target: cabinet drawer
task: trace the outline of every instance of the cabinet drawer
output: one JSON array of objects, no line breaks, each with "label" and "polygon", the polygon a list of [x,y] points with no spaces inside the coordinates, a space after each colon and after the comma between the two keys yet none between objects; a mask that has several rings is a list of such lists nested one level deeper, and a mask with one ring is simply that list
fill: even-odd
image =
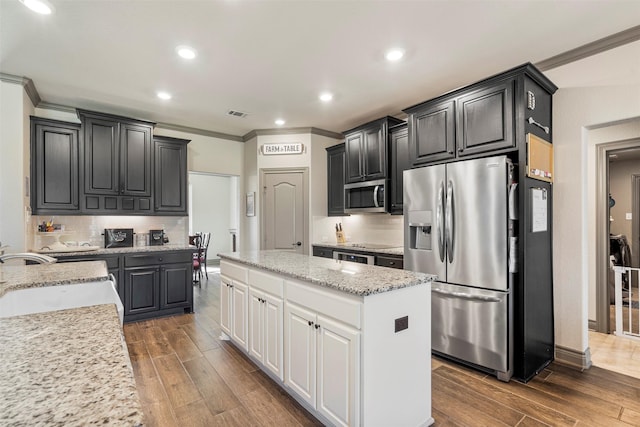
[{"label": "cabinet drawer", "polygon": [[326,316],[331,317],[359,329],[361,328],[361,313],[362,301],[357,300],[359,297],[349,298],[342,295],[337,292],[333,292],[326,290],[317,289],[301,283],[285,280],[286,288],[286,300],[293,302],[306,307]]},{"label": "cabinet drawer", "polygon": [[120,266],[120,256],[103,257],[105,256],[75,256],[67,257],[61,256],[63,257],[56,257],[59,262],[73,262],[96,261],[105,261],[108,269],[118,269]]},{"label": "cabinet drawer", "polygon": [[323,257],[328,258],[332,258],[333,256],[333,250],[329,248],[321,247],[313,247],[313,256]]},{"label": "cabinet drawer", "polygon": [[284,281],[282,277],[254,270],[249,270],[248,275],[249,285],[254,288],[260,289],[273,295],[282,298],[284,293],[283,291]]},{"label": "cabinet drawer", "polygon": [[375,265],[380,266],[386,267],[393,268],[403,269],[403,258],[376,256],[375,263]]},{"label": "cabinet drawer", "polygon": [[192,260],[192,253],[186,251],[184,252],[156,252],[137,255],[126,255],[124,258],[124,267],[134,267],[150,265],[173,263],[190,263]]},{"label": "cabinet drawer", "polygon": [[222,260],[220,264],[221,273],[228,277],[239,281],[244,283],[248,283],[248,268],[244,267],[239,264],[233,263],[228,261]]}]

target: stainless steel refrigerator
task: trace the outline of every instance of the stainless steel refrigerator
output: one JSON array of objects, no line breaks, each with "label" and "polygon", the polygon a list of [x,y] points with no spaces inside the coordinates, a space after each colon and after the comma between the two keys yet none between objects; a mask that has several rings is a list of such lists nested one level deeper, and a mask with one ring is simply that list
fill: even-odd
[{"label": "stainless steel refrigerator", "polygon": [[404,172],[404,214],[405,236],[404,259],[405,269],[435,274],[439,277],[432,287],[432,348],[434,352],[494,372],[499,379],[509,381],[513,372],[513,356],[512,273],[516,271],[515,255],[510,263],[509,253],[516,254],[516,239],[512,237],[513,224],[516,219],[515,190],[513,167],[507,156],[497,156],[408,170]]}]

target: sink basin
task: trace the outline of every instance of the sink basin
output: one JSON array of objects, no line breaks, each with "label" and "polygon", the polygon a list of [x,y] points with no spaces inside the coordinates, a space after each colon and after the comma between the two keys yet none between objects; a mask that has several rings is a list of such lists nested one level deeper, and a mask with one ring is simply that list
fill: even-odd
[{"label": "sink basin", "polygon": [[124,308],[115,288],[114,281],[99,281],[74,284],[21,289],[8,292],[0,298],[0,318],[81,307],[104,304],[116,304],[121,326],[123,324]]}]

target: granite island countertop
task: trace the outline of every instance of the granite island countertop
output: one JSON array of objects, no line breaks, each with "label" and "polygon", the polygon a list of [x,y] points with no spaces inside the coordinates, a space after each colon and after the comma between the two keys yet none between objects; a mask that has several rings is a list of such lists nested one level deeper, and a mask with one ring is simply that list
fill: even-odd
[{"label": "granite island countertop", "polygon": [[351,251],[359,253],[367,253],[384,254],[400,256],[404,256],[404,247],[402,246],[385,248],[376,248],[366,247],[360,246],[364,244],[354,243],[315,243],[311,246],[318,247],[325,247],[333,249]]},{"label": "granite island countertop", "polygon": [[24,426],[45,425],[82,426],[91,424],[136,426],[144,424],[143,414],[117,312],[113,304],[102,305],[18,316],[0,319],[0,416],[0,425]]},{"label": "granite island countertop", "polygon": [[108,272],[107,267],[104,261],[87,261],[89,262],[75,263],[71,264],[67,263],[40,264],[28,265],[12,265],[0,264],[0,298],[8,291],[28,288],[52,286],[76,283],[91,282],[108,280]]},{"label": "granite island countertop", "polygon": [[119,247],[120,248],[102,248],[94,250],[71,252],[67,251],[63,252],[59,252],[44,250],[32,250],[32,252],[43,254],[53,257],[72,256],[86,256],[107,255],[133,253],[157,252],[170,251],[193,251],[198,250],[196,246],[185,244],[165,244],[167,245],[147,246]]},{"label": "granite island countertop", "polygon": [[433,281],[437,276],[429,274],[336,260],[288,252],[271,250],[263,251],[246,251],[218,254],[221,259],[239,263],[277,273],[325,287],[352,294],[363,296],[390,291]]}]

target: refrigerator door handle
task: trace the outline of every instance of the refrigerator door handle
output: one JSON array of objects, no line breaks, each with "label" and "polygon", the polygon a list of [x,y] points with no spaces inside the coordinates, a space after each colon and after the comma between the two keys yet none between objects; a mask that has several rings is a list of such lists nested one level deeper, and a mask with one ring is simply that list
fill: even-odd
[{"label": "refrigerator door handle", "polygon": [[438,193],[438,200],[436,216],[436,227],[438,235],[437,237],[439,253],[440,261],[444,263],[445,257],[445,250],[444,246],[445,242],[445,234],[443,217],[444,215],[444,183],[441,181]]},{"label": "refrigerator door handle", "polygon": [[444,296],[451,297],[459,298],[469,300],[475,300],[485,302],[501,302],[501,298],[486,296],[476,295],[460,292],[445,291],[438,288],[432,288],[432,292],[434,292]]},{"label": "refrigerator door handle", "polygon": [[447,184],[446,207],[445,215],[446,243],[446,247],[449,263],[453,263],[454,240],[455,236],[454,215],[453,185],[452,181],[450,179]]}]

